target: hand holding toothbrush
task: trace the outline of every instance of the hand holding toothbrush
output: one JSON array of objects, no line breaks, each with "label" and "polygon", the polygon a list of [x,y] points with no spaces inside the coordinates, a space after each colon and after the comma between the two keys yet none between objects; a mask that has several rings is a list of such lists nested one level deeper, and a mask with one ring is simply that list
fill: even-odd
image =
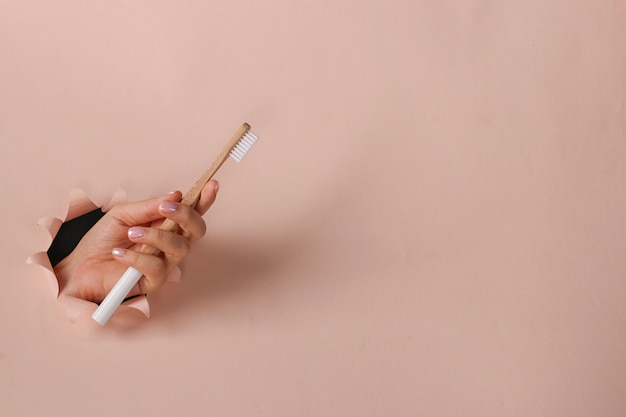
[{"label": "hand holding toothbrush", "polygon": [[[207,184],[214,184],[211,188],[214,192],[204,199],[204,204],[208,208],[214,200],[217,189],[215,183],[210,180],[229,157],[240,163],[259,138],[251,131],[249,124],[243,123],[227,143],[211,165],[200,177],[183,197],[177,193],[160,200],[148,200],[139,204],[129,216],[113,216],[113,221],[108,226],[118,229],[113,238],[107,238],[107,233],[96,234],[96,238],[103,238],[107,246],[112,246],[112,254],[121,260],[125,260],[128,267],[108,292],[91,317],[98,323],[104,326],[124,299],[136,292],[148,291],[160,286],[166,278],[168,269],[180,261],[189,249],[189,241],[201,237],[204,233],[204,222],[195,222],[195,226],[200,227],[201,233],[192,233],[194,224],[193,217],[185,218],[184,213],[191,215],[199,204]],[[129,250],[119,246],[119,231],[130,225],[145,222],[145,225],[128,229],[128,238],[131,242],[142,244]],[[113,264],[105,258],[100,257],[86,244],[81,253],[85,256],[94,256],[94,263],[105,270]],[[82,265],[69,261],[63,266],[63,260],[57,265],[59,274],[72,277],[75,270]],[[95,289],[94,293],[87,292],[80,298],[93,299],[100,298],[101,290],[106,291],[102,283],[98,289],[91,285],[87,288]],[[61,293],[76,291],[66,282],[61,282]],[[152,281],[148,278],[142,287],[140,280],[143,276],[152,273],[154,277]],[[106,282],[108,287],[109,279],[97,275],[96,284]],[[138,214],[142,209],[153,216],[142,217]],[[168,244],[158,247],[159,240],[164,238]],[[175,237],[181,229],[184,240]],[[163,262],[159,262],[159,257],[164,252]],[[159,221],[158,225],[152,222]]]},{"label": "hand holding toothbrush", "polygon": [[[166,280],[169,271],[175,267],[188,253],[192,243],[201,238],[206,232],[206,225],[202,217],[215,201],[218,185],[215,180],[211,180],[203,187],[195,208],[181,203],[182,194],[178,191],[162,196],[142,201],[115,205],[90,229],[70,255],[57,264],[54,269],[59,283],[59,293],[100,303],[113,287],[123,272],[130,266],[140,271],[143,276],[127,296],[150,293],[160,288]],[[166,219],[171,219],[180,226],[179,232],[162,230],[158,226]],[[158,249],[162,254],[156,255],[139,252],[139,248],[145,244]]]}]

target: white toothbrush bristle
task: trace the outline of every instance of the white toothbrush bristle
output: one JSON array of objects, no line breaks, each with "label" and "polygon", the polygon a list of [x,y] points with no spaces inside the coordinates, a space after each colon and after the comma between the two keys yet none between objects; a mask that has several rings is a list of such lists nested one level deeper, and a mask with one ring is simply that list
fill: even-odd
[{"label": "white toothbrush bristle", "polygon": [[252,131],[248,130],[244,134],[230,151],[230,155],[236,162],[240,162],[252,147],[258,139],[258,136],[253,133]]}]

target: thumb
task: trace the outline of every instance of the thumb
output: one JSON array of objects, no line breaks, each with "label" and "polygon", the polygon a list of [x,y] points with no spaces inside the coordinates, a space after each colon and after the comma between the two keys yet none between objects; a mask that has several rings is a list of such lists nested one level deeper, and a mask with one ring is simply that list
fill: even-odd
[{"label": "thumb", "polygon": [[181,191],[177,191],[161,196],[152,198],[141,201],[134,202],[115,205],[109,212],[112,217],[122,224],[129,226],[147,224],[151,222],[164,217],[159,210],[159,206],[162,201],[180,201],[182,197]]}]

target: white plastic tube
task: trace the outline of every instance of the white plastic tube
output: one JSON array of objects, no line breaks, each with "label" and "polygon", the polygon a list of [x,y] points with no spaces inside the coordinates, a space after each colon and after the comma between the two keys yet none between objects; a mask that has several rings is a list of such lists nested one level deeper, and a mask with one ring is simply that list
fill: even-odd
[{"label": "white plastic tube", "polygon": [[101,325],[104,325],[126,297],[142,276],[142,273],[130,266],[121,277],[99,306],[95,311],[92,316],[95,321]]}]

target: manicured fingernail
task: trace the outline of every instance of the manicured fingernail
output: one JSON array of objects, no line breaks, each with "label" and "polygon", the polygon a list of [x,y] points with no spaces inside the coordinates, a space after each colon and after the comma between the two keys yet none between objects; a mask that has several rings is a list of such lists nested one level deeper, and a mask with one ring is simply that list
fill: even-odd
[{"label": "manicured fingernail", "polygon": [[177,210],[178,204],[178,203],[170,201],[162,201],[159,206],[159,210],[166,213],[173,213]]},{"label": "manicured fingernail", "polygon": [[124,249],[118,248],[116,248],[112,250],[112,254],[117,257],[123,257],[126,253],[127,251]]},{"label": "manicured fingernail", "polygon": [[145,229],[141,227],[131,227],[128,231],[128,237],[131,238],[140,238],[144,236],[145,234]]}]

